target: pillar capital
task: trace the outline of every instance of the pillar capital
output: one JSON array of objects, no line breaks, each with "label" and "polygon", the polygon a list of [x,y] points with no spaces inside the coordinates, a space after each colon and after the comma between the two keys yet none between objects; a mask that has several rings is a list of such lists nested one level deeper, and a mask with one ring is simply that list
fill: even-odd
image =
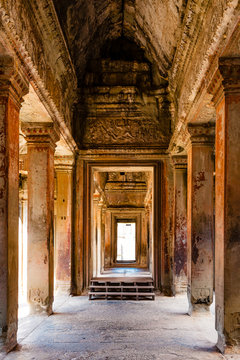
[{"label": "pillar capital", "polygon": [[215,123],[209,122],[207,123],[188,123],[187,126],[187,130],[189,135],[188,142],[188,147],[187,145],[188,149],[190,145],[201,145],[206,146],[213,145],[215,140]]},{"label": "pillar capital", "polygon": [[222,77],[222,83],[224,92],[239,92],[240,90],[240,57],[223,57],[219,59],[219,70]]},{"label": "pillar capital", "polygon": [[212,100],[216,108],[224,96],[224,95],[231,94],[238,94],[240,91],[240,57],[220,57],[219,60],[219,65],[212,79],[211,83],[208,88],[208,92],[213,96]]},{"label": "pillar capital", "polygon": [[12,99],[20,108],[23,96],[27,94],[29,85],[25,75],[24,75],[22,70],[18,63],[14,59],[11,55],[6,54],[2,54],[0,57],[0,96],[6,98],[11,97]]},{"label": "pillar capital", "polygon": [[183,170],[187,168],[187,155],[173,155],[171,158],[174,169],[183,169]]},{"label": "pillar capital", "polygon": [[67,155],[63,156],[55,156],[54,159],[54,165],[55,171],[64,172],[71,172],[73,171],[74,163],[75,165],[75,160],[73,155]]},{"label": "pillar capital", "polygon": [[22,131],[26,137],[27,144],[28,148],[29,146],[40,147],[52,147],[54,150],[56,146],[56,142],[60,139],[59,132],[59,131],[54,123],[44,122],[23,122],[21,126]]}]

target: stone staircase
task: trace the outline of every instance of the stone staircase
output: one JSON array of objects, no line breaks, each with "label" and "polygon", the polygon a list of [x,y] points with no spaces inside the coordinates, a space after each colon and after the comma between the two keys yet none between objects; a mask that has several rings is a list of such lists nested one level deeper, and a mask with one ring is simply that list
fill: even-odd
[{"label": "stone staircase", "polygon": [[149,277],[147,278],[117,278],[119,277],[107,278],[102,277],[100,278],[92,278],[88,296],[89,294],[89,300],[105,299],[120,300],[154,300],[155,296],[153,283],[153,279]]}]

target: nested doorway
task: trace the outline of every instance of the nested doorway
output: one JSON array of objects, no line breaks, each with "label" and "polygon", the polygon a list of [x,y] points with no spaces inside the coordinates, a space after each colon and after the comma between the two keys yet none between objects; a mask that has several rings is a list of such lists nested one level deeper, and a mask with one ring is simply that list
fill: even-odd
[{"label": "nested doorway", "polygon": [[98,166],[92,168],[91,199],[91,218],[89,226],[89,230],[91,238],[90,277],[97,277],[106,275],[110,275],[115,271],[120,274],[127,270],[132,274],[141,272],[153,276],[154,268],[154,237],[156,235],[154,228],[154,216],[156,215],[154,207],[154,170],[153,166],[116,166],[102,167]]}]

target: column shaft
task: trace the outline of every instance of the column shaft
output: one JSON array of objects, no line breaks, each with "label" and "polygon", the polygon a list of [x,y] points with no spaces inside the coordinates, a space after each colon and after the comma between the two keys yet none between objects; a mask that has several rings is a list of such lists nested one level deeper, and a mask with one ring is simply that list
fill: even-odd
[{"label": "column shaft", "polygon": [[216,147],[216,224],[215,228],[216,240],[216,262],[216,329],[218,333],[218,341],[217,345],[221,352],[240,353],[240,264],[239,260],[240,252],[240,192],[239,188],[240,170],[239,162],[240,146],[240,125],[239,121],[240,107],[240,58],[224,58],[220,60],[220,71],[223,78],[223,86],[220,90],[219,100],[217,106]]},{"label": "column shaft", "polygon": [[73,256],[72,279],[73,277],[72,286],[72,294],[76,295],[80,295],[83,290],[84,286],[84,250],[84,220],[85,214],[84,203],[86,194],[84,192],[84,184],[85,186],[84,177],[85,173],[84,168],[84,160],[78,158],[76,164],[76,172],[74,188],[74,233],[73,252]]},{"label": "column shaft", "polygon": [[61,157],[55,158],[56,188],[55,215],[56,213],[55,224],[55,287],[58,292],[70,294],[71,288],[71,260],[72,238],[72,201],[73,179],[73,158],[70,156]]},{"label": "column shaft", "polygon": [[188,151],[188,205],[187,228],[187,240],[188,260],[187,264],[188,272],[188,286],[189,314],[195,311],[209,310],[208,309],[213,300],[213,174],[214,170],[213,155],[214,127],[212,126],[189,125],[188,129],[191,136]]},{"label": "column shaft", "polygon": [[0,58],[0,153],[0,350],[9,351],[16,346],[17,342],[18,312],[18,222],[19,190],[19,113],[22,96],[27,93],[27,86],[15,68],[14,59],[7,55],[1,55]]},{"label": "column shaft", "polygon": [[[172,219],[173,215],[173,170],[169,159],[163,160],[162,173],[162,199],[161,226],[161,285],[161,289],[165,295],[169,296],[173,296],[173,269],[172,265],[173,259],[173,246],[172,242],[173,238],[173,223]],[[158,261],[157,257],[158,257],[156,246],[154,249],[154,259],[155,265]],[[155,278],[160,275],[155,274]]]},{"label": "column shaft", "polygon": [[187,160],[186,156],[175,156],[172,158],[174,166],[174,232],[173,230],[174,236],[174,292],[179,293],[186,290],[187,286]]},{"label": "column shaft", "polygon": [[54,211],[54,153],[55,143],[59,139],[52,123],[23,123],[22,129],[26,136],[28,150],[28,254],[27,287],[28,299],[32,312],[46,311],[48,314],[52,314],[53,292],[54,279],[53,276],[53,257]]}]

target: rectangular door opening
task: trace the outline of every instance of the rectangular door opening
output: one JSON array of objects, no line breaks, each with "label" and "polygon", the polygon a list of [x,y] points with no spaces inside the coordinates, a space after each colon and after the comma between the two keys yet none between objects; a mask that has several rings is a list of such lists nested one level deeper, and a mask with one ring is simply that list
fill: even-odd
[{"label": "rectangular door opening", "polygon": [[126,222],[120,221],[122,222],[117,222],[117,262],[135,262],[136,260],[136,223],[134,222]]}]

